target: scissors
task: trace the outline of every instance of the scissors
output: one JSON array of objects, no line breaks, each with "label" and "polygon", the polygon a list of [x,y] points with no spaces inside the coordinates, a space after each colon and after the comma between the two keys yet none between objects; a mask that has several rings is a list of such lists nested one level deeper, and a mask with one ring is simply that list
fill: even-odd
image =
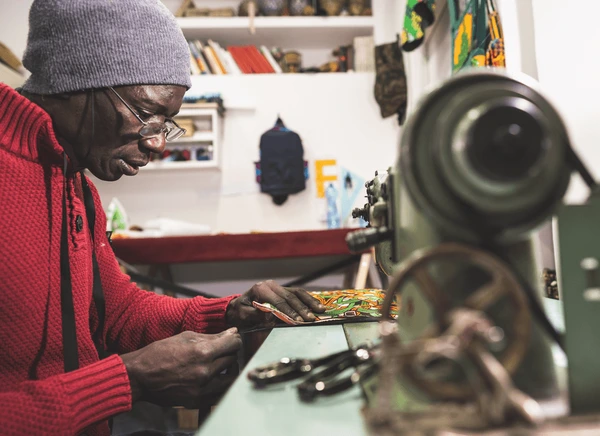
[{"label": "scissors", "polygon": [[[318,396],[323,396],[335,394],[347,389],[361,380],[375,373],[377,366],[376,360],[378,356],[377,347],[362,345],[354,349],[346,350],[316,359],[298,359],[284,358],[277,362],[254,369],[248,373],[248,377],[257,389],[282,382],[309,376],[297,386],[301,401],[312,401]],[[358,368],[349,377],[339,377],[340,373],[351,367]],[[316,368],[322,368],[316,372]]]}]

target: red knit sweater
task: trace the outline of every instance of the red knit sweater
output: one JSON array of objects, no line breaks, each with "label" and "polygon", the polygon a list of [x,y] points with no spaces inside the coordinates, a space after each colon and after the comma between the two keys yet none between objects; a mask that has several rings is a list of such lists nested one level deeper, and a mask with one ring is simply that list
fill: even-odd
[{"label": "red knit sweater", "polygon": [[[80,369],[64,374],[60,298],[60,251],[64,176],[62,171],[63,151],[54,134],[51,119],[46,112],[5,85],[0,84],[0,432],[4,435],[69,435],[84,432],[90,435],[109,435],[106,418],[131,409],[131,391],[125,367],[118,354],[100,361],[90,334],[98,323],[93,303],[91,249],[95,250],[106,300],[106,319],[102,340],[107,344],[115,344],[115,352],[126,353],[185,330],[211,333],[225,329],[224,314],[231,297],[220,299],[176,299],[140,290],[120,270],[105,235],[106,222],[102,213],[97,213],[94,248],[89,233],[81,190],[80,174],[71,172],[67,177],[67,202],[70,258]],[[92,185],[96,211],[103,210],[98,194]],[[77,232],[76,221],[80,215],[84,224]]]}]

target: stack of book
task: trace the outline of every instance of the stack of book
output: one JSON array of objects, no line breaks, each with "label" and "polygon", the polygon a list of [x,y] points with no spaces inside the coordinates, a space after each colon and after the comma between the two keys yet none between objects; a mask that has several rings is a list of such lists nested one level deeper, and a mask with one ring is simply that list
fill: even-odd
[{"label": "stack of book", "polygon": [[[283,73],[282,68],[276,59],[277,50],[270,51],[266,46],[229,46],[225,48],[213,40],[202,42],[198,40],[188,41],[190,49],[190,67],[192,75],[213,74],[217,75],[230,74],[258,74]],[[375,72],[375,48],[373,36],[365,36],[363,37],[355,37],[352,44],[342,46],[334,51],[339,68],[333,71],[346,72],[352,71],[359,72]],[[318,67],[302,71],[319,71]]]},{"label": "stack of book", "polygon": [[259,47],[253,46],[231,46],[226,49],[214,41],[210,40],[204,43],[198,40],[188,41],[190,48],[190,67],[192,75],[211,74],[215,74],[219,75],[228,74],[257,74],[282,73],[282,69],[268,49],[264,46]]}]

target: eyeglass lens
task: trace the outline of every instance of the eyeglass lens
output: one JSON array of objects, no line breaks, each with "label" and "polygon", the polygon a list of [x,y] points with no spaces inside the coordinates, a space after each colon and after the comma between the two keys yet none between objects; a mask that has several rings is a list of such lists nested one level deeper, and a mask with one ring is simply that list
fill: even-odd
[{"label": "eyeglass lens", "polygon": [[147,138],[159,136],[164,132],[165,134],[165,139],[168,141],[172,141],[182,136],[186,131],[170,123],[168,124],[153,122],[151,122],[144,125],[140,130],[140,135]]}]

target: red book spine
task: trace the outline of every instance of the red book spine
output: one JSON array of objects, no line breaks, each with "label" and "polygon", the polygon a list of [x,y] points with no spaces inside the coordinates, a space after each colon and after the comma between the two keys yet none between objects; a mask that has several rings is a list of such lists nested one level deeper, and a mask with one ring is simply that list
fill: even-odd
[{"label": "red book spine", "polygon": [[256,63],[248,46],[244,46],[240,48],[240,49],[246,63],[249,67],[251,71],[251,73],[258,73],[260,72]]},{"label": "red book spine", "polygon": [[241,71],[245,74],[251,74],[252,72],[251,68],[247,64],[242,52],[241,47],[233,46],[228,48],[228,50],[231,54]]},{"label": "red book spine", "polygon": [[257,47],[251,45],[250,49],[259,66],[261,74],[262,73],[273,73],[275,72],[264,56],[258,49]]}]

